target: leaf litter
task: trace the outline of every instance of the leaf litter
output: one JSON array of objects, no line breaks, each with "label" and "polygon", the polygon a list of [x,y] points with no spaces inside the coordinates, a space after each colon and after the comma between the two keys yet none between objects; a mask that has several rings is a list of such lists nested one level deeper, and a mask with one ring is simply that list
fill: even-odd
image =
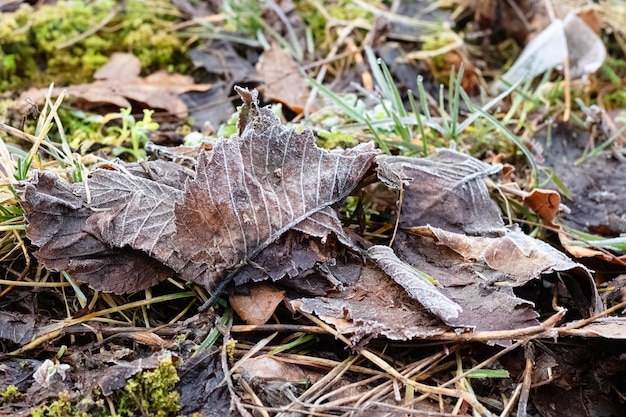
[{"label": "leaf litter", "polygon": [[[365,253],[345,234],[330,206],[350,194],[373,164],[376,152],[369,143],[344,151],[325,151],[315,146],[310,132],[299,133],[281,126],[277,117],[267,109],[258,107],[255,92],[240,91],[245,103],[239,136],[214,142],[210,148],[198,152],[194,173],[175,163],[151,162],[140,165],[103,164],[93,170],[88,181],[89,195],[84,184],[68,184],[59,177],[43,173],[24,187],[24,205],[29,239],[41,248],[34,254],[51,270],[66,270],[76,279],[104,291],[123,293],[149,288],[175,274],[218,292],[234,279],[240,285],[247,281],[276,280],[314,271],[313,276],[335,277],[334,295],[324,303],[346,303],[350,293],[373,294],[390,293],[389,287],[399,284],[410,297],[419,301],[418,316],[433,314],[443,320],[438,329],[407,331],[406,319],[399,320],[393,308],[404,308],[387,299],[388,315],[372,314],[370,301],[354,300],[331,313],[327,304],[323,309],[318,300],[304,299],[292,303],[295,308],[344,321],[343,331],[354,333],[354,341],[380,334],[400,340],[446,332],[446,325],[465,330],[511,330],[537,325],[539,299],[527,300],[514,293],[536,279],[566,294],[579,318],[587,318],[600,310],[600,302],[589,272],[546,244],[513,229],[505,228],[497,206],[491,200],[482,177],[499,173],[500,165],[489,165],[452,150],[441,150],[427,158],[379,156],[376,161],[379,176],[387,184],[403,192],[398,234],[393,248],[372,245]],[[387,274],[393,280],[384,287],[367,288],[371,283],[341,281],[328,267],[337,265],[337,250],[322,254],[335,240],[352,251],[354,259],[343,267],[360,269],[358,257],[366,254],[379,268],[365,267],[375,275]],[[290,229],[308,236],[302,250],[292,246],[280,257],[286,241],[273,246]],[[321,274],[314,268],[325,264],[329,274]],[[416,324],[433,320],[412,318]]]},{"label": "leaf litter", "polygon": [[[455,410],[446,397],[439,407],[420,402],[421,412],[476,413],[492,415],[471,391],[503,392],[492,376],[467,382],[472,370],[461,369],[468,364],[489,373],[487,361],[474,365],[488,351],[488,346],[469,352],[458,341],[477,340],[510,346],[489,359],[516,348],[500,362],[518,385],[508,404],[516,403],[516,393],[522,392],[518,406],[523,412],[531,382],[535,386],[533,404],[541,415],[554,415],[555,410],[578,416],[582,408],[597,413],[610,412],[610,403],[600,412],[597,407],[623,364],[615,344],[589,342],[590,349],[604,348],[602,357],[592,363],[598,388],[585,388],[583,400],[571,401],[571,393],[590,380],[567,377],[585,370],[579,369],[588,354],[584,349],[548,343],[558,335],[622,339],[622,321],[615,318],[596,318],[616,310],[603,311],[589,271],[549,246],[503,224],[498,207],[492,202],[484,181],[492,188],[500,168],[449,150],[438,150],[428,158],[379,157],[367,166],[369,180],[359,179],[349,194],[373,179],[370,170],[377,166],[380,179],[398,193],[397,226],[390,247],[370,244],[343,226],[335,211],[342,200],[323,207],[254,248],[248,257],[246,245],[231,245],[233,264],[223,255],[224,269],[211,276],[205,255],[182,256],[176,238],[179,224],[176,210],[186,204],[188,184],[195,184],[199,169],[213,169],[213,142],[201,147],[161,148],[151,145],[156,153],[170,157],[177,163],[158,161],[129,164],[118,161],[98,165],[83,186],[43,173],[32,181],[34,223],[47,223],[36,203],[43,200],[52,213],[61,210],[64,216],[51,215],[55,226],[36,237],[43,243],[38,255],[52,264],[67,265],[73,278],[81,275],[92,287],[120,293],[145,288],[149,298],[155,284],[170,277],[210,277],[199,282],[217,295],[225,288],[232,306],[259,331],[285,329],[291,325],[271,323],[285,319],[281,299],[292,308],[295,321],[317,324],[301,327],[307,337],[287,336],[279,344],[305,343],[298,355],[278,354],[264,347],[277,333],[251,346],[243,326],[230,323],[229,307],[215,327],[210,316],[200,331],[189,325],[119,333],[92,320],[86,322],[98,337],[101,354],[86,357],[96,375],[114,362],[98,363],[107,353],[115,356],[116,365],[125,367],[138,357],[147,357],[140,346],[132,351],[117,345],[114,339],[104,339],[111,352],[102,351],[101,334],[127,335],[150,350],[174,347],[168,338],[179,334],[175,347],[184,355],[206,335],[205,329],[223,335],[223,346],[185,360],[180,367],[183,415],[202,410],[204,415],[248,414],[240,400],[245,398],[245,407],[285,406],[274,410],[280,414],[326,410],[333,415],[350,409],[339,404],[350,404],[362,412],[391,411],[405,398],[403,413],[414,414],[413,391],[431,395],[458,398]],[[556,192],[537,189],[523,200],[548,226],[558,228],[563,207]],[[328,333],[345,343],[352,353],[344,362],[323,362],[321,357],[306,357],[308,339],[318,333],[322,346],[335,346]],[[25,344],[42,333],[30,313],[13,321],[15,326],[2,334],[4,339],[28,349],[43,342]],[[278,373],[258,372],[255,360],[233,364],[233,355],[253,357],[296,363],[294,379]],[[427,377],[410,369],[415,366],[439,377],[447,368],[455,377],[435,388],[418,382]],[[42,400],[86,375],[72,367],[67,383],[59,379],[48,394],[40,393]],[[148,269],[122,283],[101,278],[125,274],[126,265]],[[256,120],[255,110],[249,105],[242,115],[239,136]],[[223,161],[240,158],[232,147],[224,147]],[[367,385],[351,381],[356,372],[371,376]],[[64,328],[62,334],[85,333],[78,324]],[[137,212],[140,208],[160,219],[155,225]],[[270,297],[255,289],[266,286],[265,280],[273,281]],[[421,338],[433,340],[423,344],[389,342]],[[364,358],[385,372],[359,366]],[[73,242],[90,250],[72,253],[70,247]],[[180,340],[180,329],[193,334],[192,339]],[[428,346],[438,340],[446,344],[427,352]],[[154,342],[141,343],[142,335],[154,335]],[[405,356],[409,355],[420,349],[418,362]],[[331,370],[327,374],[310,371],[316,367]],[[235,207],[233,219],[247,213]],[[346,402],[345,395],[359,397],[355,402]],[[72,222],[64,218],[69,213],[77,214]],[[215,205],[209,214],[222,213]],[[229,332],[240,332],[236,342]],[[62,361],[79,364],[74,357]],[[207,214],[197,203],[197,213]],[[116,380],[120,388],[127,377]],[[257,236],[243,232],[243,239]],[[569,323],[555,328],[561,319]],[[375,232],[370,240],[380,243]],[[220,187],[211,183],[208,192]],[[124,181],[140,184],[131,188]],[[207,319],[205,313],[193,317]],[[55,259],[57,247],[62,255]],[[283,201],[292,203],[293,195]]]},{"label": "leaf litter", "polygon": [[[325,151],[315,146],[310,132],[285,128],[270,110],[258,107],[255,92],[240,90],[244,103],[238,136],[193,149],[170,152],[182,162],[102,163],[91,171],[87,184],[71,184],[55,174],[41,173],[23,186],[25,216],[28,220],[27,235],[40,248],[34,255],[51,270],[61,270],[99,290],[118,293],[133,292],[151,287],[175,274],[218,292],[232,282],[245,290],[231,289],[233,305],[247,322],[258,325],[266,323],[283,297],[293,310],[316,315],[340,333],[350,335],[352,348],[361,349],[380,336],[393,340],[452,338],[456,335],[486,332],[494,337],[483,340],[507,346],[514,341],[513,330],[544,332],[538,318],[550,310],[552,295],[570,310],[570,319],[586,319],[602,309],[589,271],[544,243],[505,226],[482,178],[499,173],[500,165],[490,165],[452,150],[439,150],[428,158],[380,156],[370,143],[344,151]],[[342,227],[332,205],[349,195],[375,164],[381,181],[402,195],[396,238],[391,248],[354,240]],[[282,284],[284,290],[262,293],[245,283],[269,280]],[[245,302],[267,307],[256,310]]]},{"label": "leaf litter", "polygon": [[[164,109],[169,113],[178,117],[186,117],[188,113],[187,106],[178,95],[186,92],[197,91],[205,91],[211,88],[211,84],[195,84],[192,77],[180,74],[171,74],[163,70],[151,74],[146,77],[140,77],[141,63],[134,55],[126,53],[114,53],[106,65],[99,69],[94,75],[95,82],[60,88],[52,88],[51,97],[58,97],[64,89],[68,95],[77,99],[83,103],[82,107],[88,109],[104,105],[111,105],[121,108],[131,107],[131,100],[143,104],[149,108]],[[48,88],[38,89],[32,88],[23,92],[18,102],[28,105],[29,100],[38,104],[44,104]],[[23,107],[22,112],[26,112],[27,108]]]},{"label": "leaf litter", "polygon": [[[344,151],[325,151],[316,147],[310,133],[283,128],[274,113],[257,105],[256,93],[241,90],[247,121],[236,138],[219,140],[198,153],[194,174],[176,163],[150,162],[140,165],[103,164],[93,170],[88,181],[89,195],[84,184],[68,184],[59,177],[43,173],[24,187],[24,208],[28,222],[27,235],[40,248],[34,255],[50,269],[68,271],[74,278],[100,290],[121,293],[146,289],[176,274],[216,292],[230,283],[299,276],[321,264],[335,265],[337,254],[321,255],[334,238],[354,252],[353,259],[365,254],[343,231],[334,212],[328,207],[349,195],[370,168],[377,153],[369,143]],[[376,161],[380,178],[388,185],[402,189],[403,196],[396,247],[398,257],[390,247],[370,246],[366,255],[426,309],[447,324],[469,330],[511,330],[538,324],[532,301],[515,296],[513,289],[552,273],[562,273],[563,291],[576,287],[581,295],[574,306],[583,319],[598,312],[599,300],[589,272],[544,243],[503,225],[497,206],[491,200],[482,177],[495,174],[501,169],[452,150],[441,150],[427,158],[379,156]],[[299,252],[292,246],[282,257],[287,260],[264,268],[264,257],[275,260],[284,246],[271,245],[290,229],[303,234],[322,251],[312,251],[310,243]],[[369,318],[373,328],[363,325],[358,334],[384,334],[393,321]],[[334,301],[351,292],[348,282],[336,281]],[[342,320],[360,320],[354,306],[342,313]],[[435,260],[426,253],[440,247],[448,247],[447,256],[437,249]],[[379,293],[386,290],[361,288],[361,292]],[[305,302],[295,304],[311,312],[313,308]],[[398,338],[408,339],[422,333],[409,333]],[[430,276],[436,279],[440,289],[426,279]]]}]

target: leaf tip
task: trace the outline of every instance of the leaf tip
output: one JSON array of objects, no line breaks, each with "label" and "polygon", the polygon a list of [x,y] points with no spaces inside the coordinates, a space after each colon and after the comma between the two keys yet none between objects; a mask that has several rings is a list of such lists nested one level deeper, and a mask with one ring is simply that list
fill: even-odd
[{"label": "leaf tip", "polygon": [[251,91],[246,88],[235,86],[234,88],[241,98],[243,102],[243,104],[239,112],[239,119],[237,125],[239,136],[242,135],[245,128],[250,122],[253,119],[259,114],[258,101],[258,92],[255,88]]}]

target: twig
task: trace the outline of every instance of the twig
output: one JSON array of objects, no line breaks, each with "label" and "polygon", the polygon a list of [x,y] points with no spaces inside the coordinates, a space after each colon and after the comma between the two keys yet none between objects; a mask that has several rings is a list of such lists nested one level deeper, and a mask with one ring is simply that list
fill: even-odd
[{"label": "twig", "polygon": [[530,392],[531,384],[531,380],[534,357],[534,347],[530,344],[525,345],[525,369],[523,373],[523,379],[517,411],[517,417],[527,417],[527,406]]},{"label": "twig", "polygon": [[548,337],[552,336],[552,331],[558,331],[554,326],[564,317],[567,311],[564,307],[541,324],[536,326],[532,326],[520,329],[496,331],[485,331],[473,333],[467,333],[457,334],[454,332],[447,332],[428,338],[434,340],[461,341],[480,341],[503,340],[512,340],[525,338],[527,339],[536,338],[544,336]]},{"label": "twig", "polygon": [[591,323],[597,319],[608,315],[621,309],[626,308],[626,300],[610,308],[596,314],[586,319],[564,326],[555,329],[560,332],[566,332],[566,331],[578,329],[587,325]]},{"label": "twig", "polygon": [[300,332],[322,334],[327,334],[327,331],[317,326],[296,325],[286,324],[267,324],[263,325],[233,325],[231,329],[231,333],[243,333],[261,331],[284,332]]}]

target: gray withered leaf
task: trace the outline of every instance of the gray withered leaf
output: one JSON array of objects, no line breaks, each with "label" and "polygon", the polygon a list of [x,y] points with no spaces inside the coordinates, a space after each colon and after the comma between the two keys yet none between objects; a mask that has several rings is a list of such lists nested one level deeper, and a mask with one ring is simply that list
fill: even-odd
[{"label": "gray withered leaf", "polygon": [[451,319],[458,317],[462,309],[458,304],[448,298],[443,294],[431,283],[427,281],[424,277],[420,276],[418,271],[413,267],[399,259],[390,247],[379,245],[374,245],[368,249],[368,256],[375,261],[380,268],[386,273],[397,283],[405,289],[410,296],[418,301],[431,312],[447,322]]},{"label": "gray withered leaf", "polygon": [[438,149],[426,158],[404,157],[382,155],[376,158],[378,177],[391,188],[402,188],[404,192],[399,224],[400,228],[430,225],[450,231],[472,234],[503,234],[504,224],[498,207],[491,199],[483,178],[501,171],[501,165],[490,165],[468,155],[449,149]]},{"label": "gray withered leaf", "polygon": [[191,261],[207,265],[209,273],[199,277],[198,282],[211,289],[232,269],[238,268],[253,258],[285,232],[310,216],[347,196],[356,186],[369,168],[378,152],[370,142],[348,150],[328,151],[317,147],[312,133],[307,129],[300,133],[293,129],[285,128],[271,109],[258,107],[256,93],[240,90],[244,103],[241,115],[240,135],[230,139],[221,139],[216,142],[211,153],[201,152],[198,159],[195,179],[187,181],[184,200],[175,204],[176,233],[174,239],[177,250]]}]

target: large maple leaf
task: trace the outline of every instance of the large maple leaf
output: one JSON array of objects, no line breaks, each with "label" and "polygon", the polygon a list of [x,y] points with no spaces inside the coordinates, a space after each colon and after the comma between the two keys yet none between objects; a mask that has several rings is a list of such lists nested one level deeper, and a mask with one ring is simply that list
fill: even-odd
[{"label": "large maple leaf", "polygon": [[[318,148],[310,131],[299,132],[286,128],[268,108],[258,108],[256,92],[241,91],[244,103],[240,119],[240,133],[229,139],[218,139],[212,149],[199,151],[195,175],[176,165],[156,162],[141,164],[107,164],[91,173],[89,183],[91,194],[88,199],[82,184],[67,185],[58,176],[42,175],[43,181],[35,180],[26,186],[24,206],[29,226],[26,233],[41,248],[36,255],[52,270],[66,269],[77,279],[104,291],[129,292],[147,287],[165,278],[171,270],[212,290],[228,282],[230,277],[288,230],[292,228],[324,239],[331,231],[343,242],[350,245],[331,206],[345,197],[355,188],[372,163],[378,152],[370,142],[345,151],[329,151]],[[162,273],[154,274],[154,268],[134,271],[133,280],[106,264],[120,264],[119,258],[124,256],[124,265],[130,265],[128,257],[163,265]],[[95,263],[103,274],[97,277],[92,267],[88,276],[83,265]],[[90,250],[85,251],[80,242],[90,242]],[[73,222],[57,222],[58,218],[72,218]],[[51,192],[59,189],[67,189],[66,193]],[[66,239],[72,237],[74,245]]]}]

